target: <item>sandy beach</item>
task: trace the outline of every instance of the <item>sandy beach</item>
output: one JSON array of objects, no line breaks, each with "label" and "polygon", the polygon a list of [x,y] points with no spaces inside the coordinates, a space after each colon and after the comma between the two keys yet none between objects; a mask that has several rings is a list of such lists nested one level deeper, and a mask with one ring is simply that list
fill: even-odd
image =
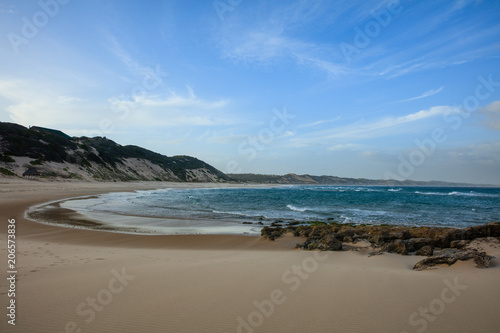
[{"label": "sandy beach", "polygon": [[[174,187],[218,186],[213,184],[187,184],[151,182],[129,183],[88,183],[24,181],[0,179],[0,249],[3,278],[0,283],[1,332],[399,332],[498,332],[500,328],[500,283],[500,247],[484,245],[485,252],[496,257],[489,269],[477,269],[472,262],[460,262],[452,266],[415,272],[411,267],[423,257],[386,254],[369,257],[367,250],[335,252],[304,251],[293,248],[300,240],[289,235],[274,242],[253,236],[148,236],[73,229],[44,225],[24,219],[24,213],[29,206],[59,199],[117,191],[127,191]],[[9,224],[15,224],[16,247],[15,326],[8,323],[11,282],[9,278],[7,239]]]}]

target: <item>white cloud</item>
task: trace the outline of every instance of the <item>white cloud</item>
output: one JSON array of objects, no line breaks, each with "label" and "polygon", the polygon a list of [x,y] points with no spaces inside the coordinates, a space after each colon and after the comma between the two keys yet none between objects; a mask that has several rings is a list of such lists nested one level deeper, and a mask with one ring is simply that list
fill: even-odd
[{"label": "white cloud", "polygon": [[500,101],[496,101],[483,108],[479,108],[478,110],[479,114],[483,116],[484,120],[482,121],[482,125],[487,128],[492,129],[498,131],[500,131]]},{"label": "white cloud", "polygon": [[324,20],[328,17],[327,21],[331,24],[336,16],[341,16],[344,10],[349,10],[352,4],[337,4],[333,6],[327,2],[311,4],[307,1],[296,1],[283,6],[277,6],[266,15],[256,22],[252,22],[249,29],[238,21],[225,25],[225,30],[217,32],[217,43],[225,57],[240,62],[259,64],[274,64],[284,61],[291,61],[297,65],[320,71],[333,76],[344,74],[348,72],[344,59],[335,44],[319,44],[313,40],[296,37],[295,30],[309,24]]},{"label": "white cloud", "polygon": [[[275,63],[284,59],[290,59],[298,65],[303,66],[317,70],[332,76],[336,76],[348,73],[349,69],[343,63],[334,61],[336,52],[324,46],[320,46],[310,42],[306,42],[284,36],[281,31],[270,32],[266,31],[264,32],[251,32],[245,35],[243,38],[239,35],[233,39],[224,43],[224,55],[228,58],[241,62],[268,64]],[[328,57],[321,57],[324,53],[328,54]]]},{"label": "white cloud", "polygon": [[10,118],[15,122],[27,126],[31,125],[50,126],[59,126],[66,124],[76,123],[88,126],[92,124],[91,120],[94,119],[94,124],[98,124],[95,120],[92,116],[98,114],[97,110],[92,110],[96,113],[93,114],[91,109],[84,110],[82,103],[83,100],[78,97],[65,94],[44,84],[40,84],[36,82],[23,80],[11,80],[7,81],[0,81],[0,95],[6,99],[7,103],[3,108],[10,113]]},{"label": "white cloud", "polygon": [[432,96],[439,93],[440,92],[445,88],[443,86],[437,89],[432,89],[425,92],[418,96],[402,100],[396,102],[406,102],[420,99]]},{"label": "white cloud", "polygon": [[464,147],[460,147],[449,149],[447,153],[448,158],[453,160],[454,162],[479,164],[488,165],[497,165],[500,169],[500,142],[484,142]]},{"label": "white cloud", "polygon": [[377,137],[390,135],[389,129],[393,129],[399,126],[411,123],[428,118],[446,114],[459,113],[459,109],[448,106],[436,106],[427,110],[423,110],[407,115],[394,118],[395,117],[390,117],[369,123],[357,123],[345,126],[335,128],[329,131],[332,133],[327,137],[332,138],[340,137],[339,138],[360,136],[361,137]]},{"label": "white cloud", "polygon": [[324,120],[320,120],[310,123],[309,123],[302,125],[298,126],[301,128],[308,127],[314,127],[320,125],[337,121],[341,119],[343,117],[339,116],[338,117],[331,119]]},{"label": "white cloud", "polygon": [[[212,126],[233,124],[237,122],[236,118],[225,110],[229,102],[223,99],[209,100],[198,98],[192,89],[188,89],[188,95],[178,95],[173,92],[166,96],[157,95],[153,96],[121,96],[110,98],[107,103],[98,103],[92,104],[84,99],[76,96],[71,96],[60,89],[33,81],[18,80],[0,81],[0,96],[7,100],[4,109],[10,114],[10,118],[15,122],[25,126],[34,125],[52,127],[62,129],[71,129],[72,133],[84,132],[95,135],[102,135],[104,131],[110,134],[129,128],[169,127],[184,126]],[[113,126],[101,128],[101,122],[104,118]]]},{"label": "white cloud", "polygon": [[148,107],[155,107],[178,108],[187,108],[210,109],[215,109],[224,107],[228,105],[228,100],[221,99],[214,101],[209,101],[200,99],[195,96],[191,89],[188,96],[180,96],[172,92],[169,97],[160,98],[162,97],[135,98],[135,102],[141,105]]},{"label": "white cloud", "polygon": [[57,98],[57,101],[61,104],[66,104],[74,102],[80,102],[85,101],[82,99],[77,97],[71,96],[62,95]]},{"label": "white cloud", "polygon": [[250,136],[251,135],[247,135],[243,134],[244,135],[233,135],[219,136],[221,135],[214,136],[209,139],[209,141],[224,144],[239,144],[243,142],[247,141]]},{"label": "white cloud", "polygon": [[346,125],[334,127],[326,130],[318,131],[311,131],[301,136],[298,136],[290,141],[294,147],[303,147],[320,144],[320,145],[327,144],[332,140],[336,140],[357,141],[365,139],[384,137],[407,132],[410,124],[412,129],[415,129],[415,124],[424,120],[447,114],[459,113],[460,109],[455,107],[447,106],[436,106],[427,110],[423,110],[403,116],[397,117],[389,117],[370,122],[360,121]]},{"label": "white cloud", "polygon": [[476,0],[456,0],[452,8],[450,9],[450,13],[461,10],[462,9],[468,5],[474,2],[478,3],[478,1]]},{"label": "white cloud", "polygon": [[349,143],[347,144],[339,144],[332,146],[328,148],[328,151],[357,151],[363,149],[364,145],[358,144]]},{"label": "white cloud", "polygon": [[140,96],[135,96],[128,99],[126,98],[114,97],[108,100],[112,108],[123,113],[125,121],[136,126],[172,127],[179,126],[212,126],[233,124],[236,122],[235,117],[226,111],[229,101],[224,99],[212,100],[206,100],[197,97],[192,89],[188,87],[188,95],[179,95],[172,91],[168,95]]},{"label": "white cloud", "polygon": [[14,13],[15,7],[14,5],[9,5],[7,8],[4,4],[0,4],[0,14],[12,14]]},{"label": "white cloud", "polygon": [[140,75],[145,75],[148,73],[148,69],[140,64],[135,60],[133,58],[125,49],[120,43],[116,37],[109,33],[105,33],[104,36],[106,40],[106,44],[111,53],[123,63],[132,73]]}]

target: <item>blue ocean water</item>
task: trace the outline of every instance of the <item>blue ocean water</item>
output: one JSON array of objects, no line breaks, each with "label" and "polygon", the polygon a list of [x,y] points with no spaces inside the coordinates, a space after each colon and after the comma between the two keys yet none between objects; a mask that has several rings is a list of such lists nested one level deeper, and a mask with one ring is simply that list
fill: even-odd
[{"label": "blue ocean water", "polygon": [[151,191],[138,191],[134,193],[111,193],[102,195],[97,199],[78,200],[68,201],[65,207],[80,210],[114,214],[158,218],[178,219],[196,221],[215,221],[237,223],[247,222],[269,224],[277,220],[288,221],[335,221],[343,223],[358,223],[424,226],[466,227],[500,220],[500,188],[396,187],[368,186],[312,186],[291,185],[285,186],[261,188],[164,189]]}]

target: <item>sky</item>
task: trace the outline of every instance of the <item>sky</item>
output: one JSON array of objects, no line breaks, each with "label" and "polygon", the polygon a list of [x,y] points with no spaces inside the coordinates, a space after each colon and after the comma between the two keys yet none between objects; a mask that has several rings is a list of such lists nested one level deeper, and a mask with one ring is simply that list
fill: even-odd
[{"label": "sky", "polygon": [[123,145],[137,145],[169,156],[187,155],[196,157],[227,173],[299,174],[328,175],[356,178],[434,180],[500,185],[500,2],[495,0],[385,1],[204,0],[152,1],[106,0],[0,0],[0,121],[59,129],[72,136],[103,136]]}]

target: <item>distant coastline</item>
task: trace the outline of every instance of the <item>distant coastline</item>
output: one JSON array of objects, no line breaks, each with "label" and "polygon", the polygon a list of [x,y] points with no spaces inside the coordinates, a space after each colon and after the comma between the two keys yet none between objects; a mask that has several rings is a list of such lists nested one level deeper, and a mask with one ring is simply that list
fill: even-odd
[{"label": "distant coastline", "polygon": [[284,175],[275,175],[261,174],[246,173],[242,174],[226,174],[234,181],[252,184],[277,184],[316,185],[332,185],[347,186],[351,185],[360,186],[407,186],[460,187],[475,187],[496,188],[500,187],[500,185],[460,183],[440,181],[423,181],[409,180],[381,179],[351,178],[324,175],[318,176],[306,174],[302,175],[291,173]]}]

